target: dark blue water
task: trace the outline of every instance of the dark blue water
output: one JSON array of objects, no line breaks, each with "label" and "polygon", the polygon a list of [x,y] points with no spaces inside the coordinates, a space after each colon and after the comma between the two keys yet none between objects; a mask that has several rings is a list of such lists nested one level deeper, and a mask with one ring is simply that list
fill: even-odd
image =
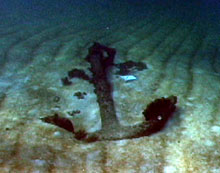
[{"label": "dark blue water", "polygon": [[55,0],[8,0],[1,0],[0,10],[1,22],[2,25],[7,19],[11,22],[20,23],[35,23],[43,20],[46,21],[51,21],[62,22],[62,18],[75,18],[79,17],[84,18],[91,16],[98,18],[101,22],[106,21],[110,19],[116,22],[120,22],[120,20],[128,20],[132,18],[143,16],[149,14],[147,13],[163,14],[163,12],[168,12],[173,17],[179,17],[184,20],[189,20],[193,21],[198,20],[209,20],[214,22],[218,21],[220,14],[220,2],[216,0],[195,0],[188,2],[181,0],[129,0],[125,1],[107,0],[67,0],[63,1]]}]

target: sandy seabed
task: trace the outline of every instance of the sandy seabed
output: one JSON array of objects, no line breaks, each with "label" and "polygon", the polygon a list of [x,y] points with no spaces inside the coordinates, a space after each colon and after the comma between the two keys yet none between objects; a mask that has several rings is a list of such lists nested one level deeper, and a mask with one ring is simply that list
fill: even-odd
[{"label": "sandy seabed", "polygon": [[[15,172],[72,172],[76,173],[85,172],[103,173],[108,172],[130,173],[137,172],[167,173],[210,172],[216,173],[220,172],[220,150],[219,146],[220,136],[220,42],[215,40],[219,35],[218,30],[212,27],[204,27],[200,21],[192,23],[173,18],[168,15],[151,15],[112,25],[95,25],[99,23],[95,18],[79,25],[77,20],[65,22],[61,24],[32,24],[0,25],[0,161],[0,173]],[[130,126],[143,122],[143,117],[142,113],[147,104],[158,98],[174,95],[178,97],[178,110],[164,131],[151,136],[133,139],[87,143],[76,140],[73,134],[61,128],[43,122],[41,118],[58,113],[74,122],[76,130],[84,129],[89,132],[95,132],[101,128],[100,113],[93,86],[89,83],[80,79],[72,79],[73,85],[69,86],[63,86],[61,80],[71,68],[79,68],[91,75],[88,69],[90,65],[85,60],[89,47],[96,41],[117,49],[116,63],[121,63],[130,60],[146,63],[149,69],[133,73],[138,79],[134,81],[126,82],[113,72],[111,78],[114,88],[113,96],[118,118],[121,124],[125,126]],[[86,92],[85,99],[78,99],[73,95],[77,92]],[[71,111],[81,111],[76,116],[69,116]]]}]

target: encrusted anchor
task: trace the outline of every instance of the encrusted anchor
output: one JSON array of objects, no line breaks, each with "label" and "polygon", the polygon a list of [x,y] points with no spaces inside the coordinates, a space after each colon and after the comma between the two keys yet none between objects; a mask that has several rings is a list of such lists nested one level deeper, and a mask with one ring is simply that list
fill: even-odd
[{"label": "encrusted anchor", "polygon": [[43,118],[43,121],[56,125],[69,131],[75,134],[75,137],[79,140],[90,142],[106,140],[115,140],[137,138],[151,135],[162,130],[166,125],[168,121],[172,116],[176,109],[177,97],[175,96],[171,96],[167,98],[162,97],[162,98],[156,100],[149,104],[143,112],[143,116],[145,117],[145,121],[141,124],[130,127],[125,127],[119,124],[117,117],[114,104],[114,100],[112,96],[113,87],[109,79],[109,71],[112,66],[116,66],[120,71],[116,72],[125,78],[131,77],[135,81],[134,76],[130,75],[130,72],[135,69],[138,70],[143,70],[148,67],[143,63],[130,61],[124,63],[118,64],[114,64],[114,62],[116,51],[115,49],[107,47],[98,43],[94,43],[89,49],[89,52],[86,59],[91,65],[90,70],[92,73],[92,77],[89,77],[83,70],[75,69],[68,72],[68,77],[61,79],[64,86],[65,85],[71,85],[70,78],[80,78],[89,82],[93,84],[95,88],[94,91],[97,96],[97,101],[99,105],[102,125],[101,130],[93,133],[88,133],[84,131],[74,132],[74,126],[71,121],[66,118],[59,117],[58,113],[49,117]]}]

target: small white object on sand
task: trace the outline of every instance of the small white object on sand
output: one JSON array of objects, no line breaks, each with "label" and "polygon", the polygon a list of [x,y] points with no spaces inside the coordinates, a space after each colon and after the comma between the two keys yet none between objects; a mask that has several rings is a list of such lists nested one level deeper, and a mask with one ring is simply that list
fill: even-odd
[{"label": "small white object on sand", "polygon": [[124,76],[120,76],[120,78],[127,82],[136,80],[138,78],[133,75],[126,75]]}]

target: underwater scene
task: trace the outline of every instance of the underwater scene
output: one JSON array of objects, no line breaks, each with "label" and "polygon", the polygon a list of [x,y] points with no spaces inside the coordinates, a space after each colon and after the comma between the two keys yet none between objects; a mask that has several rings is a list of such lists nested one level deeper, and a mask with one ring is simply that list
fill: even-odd
[{"label": "underwater scene", "polygon": [[220,0],[193,0],[189,1],[179,0],[60,0],[0,0],[0,173],[220,173]]}]

